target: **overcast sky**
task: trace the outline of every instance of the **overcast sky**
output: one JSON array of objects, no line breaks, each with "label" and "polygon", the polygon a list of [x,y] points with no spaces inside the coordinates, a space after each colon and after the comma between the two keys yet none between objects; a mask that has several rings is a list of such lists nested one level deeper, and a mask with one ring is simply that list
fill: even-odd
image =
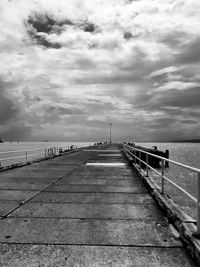
[{"label": "overcast sky", "polygon": [[109,137],[109,122],[113,122],[113,135],[116,140],[129,139],[135,141],[166,140],[200,138],[200,4],[200,0],[79,0],[0,0],[0,136],[6,140],[37,141],[47,140],[52,141],[92,141],[105,139]]}]

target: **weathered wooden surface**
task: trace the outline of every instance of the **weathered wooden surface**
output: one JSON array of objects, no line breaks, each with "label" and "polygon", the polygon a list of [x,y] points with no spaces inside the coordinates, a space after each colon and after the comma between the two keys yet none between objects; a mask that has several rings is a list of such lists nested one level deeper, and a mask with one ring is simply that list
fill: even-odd
[{"label": "weathered wooden surface", "polygon": [[195,266],[186,253],[173,228],[167,221],[155,204],[140,180],[127,165],[121,166],[90,166],[85,163],[126,163],[118,145],[105,145],[92,150],[83,151],[16,169],[11,170],[0,173],[0,214],[2,218],[0,222],[0,265],[5,266],[129,266]]}]

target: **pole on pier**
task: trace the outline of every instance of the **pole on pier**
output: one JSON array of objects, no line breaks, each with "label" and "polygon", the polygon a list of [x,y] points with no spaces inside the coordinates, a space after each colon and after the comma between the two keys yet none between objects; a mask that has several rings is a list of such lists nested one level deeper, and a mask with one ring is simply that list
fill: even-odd
[{"label": "pole on pier", "polygon": [[139,166],[141,170],[141,151],[139,151]]},{"label": "pole on pier", "polygon": [[148,177],[148,171],[149,157],[148,156],[150,155],[146,154],[146,165],[147,163],[146,168],[146,177]]},{"label": "pole on pier", "polygon": [[110,129],[110,143],[112,143],[112,136],[111,129],[112,123],[109,123]]},{"label": "pole on pier", "polygon": [[165,163],[163,159],[161,161],[161,173],[162,177],[161,186],[161,194],[164,194],[164,177],[163,179],[164,173]]},{"label": "pole on pier", "polygon": [[[169,150],[166,150],[165,152],[165,156],[168,160],[169,158]],[[167,161],[165,161],[165,167],[168,168],[169,166],[169,162]]]},{"label": "pole on pier", "polygon": [[200,173],[198,173],[198,179],[197,181],[198,185],[197,200],[197,234],[199,238],[200,236]]}]

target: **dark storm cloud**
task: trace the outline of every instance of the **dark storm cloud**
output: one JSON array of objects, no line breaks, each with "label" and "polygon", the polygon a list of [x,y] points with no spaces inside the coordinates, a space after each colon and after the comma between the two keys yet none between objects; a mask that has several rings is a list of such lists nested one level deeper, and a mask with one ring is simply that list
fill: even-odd
[{"label": "dark storm cloud", "polygon": [[[55,19],[52,14],[51,16],[50,14],[35,13],[31,15],[30,15],[28,19],[25,23],[28,33],[31,38],[35,43],[44,46],[42,47],[58,49],[62,47],[58,42],[53,41],[48,38],[51,34],[61,35],[63,32],[68,30],[67,27],[73,27],[73,29],[77,29],[81,30],[85,32],[92,33],[100,32],[100,28],[98,26],[91,22],[86,20],[84,21],[78,22],[74,22],[66,18],[67,19]],[[93,46],[90,48],[94,48]]]},{"label": "dark storm cloud", "polygon": [[94,24],[90,22],[84,21],[86,22],[83,22],[80,26],[80,27],[83,31],[92,33],[97,32],[101,31],[100,30],[100,28]]},{"label": "dark storm cloud", "polygon": [[129,39],[133,38],[133,36],[131,32],[126,32],[124,33],[124,37],[126,40],[130,40]]},{"label": "dark storm cloud", "polygon": [[71,21],[67,19],[60,21],[55,20],[52,16],[45,14],[39,14],[35,13],[29,17],[26,23],[27,30],[31,38],[35,43],[47,48],[51,48],[58,49],[62,47],[59,43],[50,41],[47,38],[49,34],[61,34],[64,29],[63,27],[66,25],[74,25]]},{"label": "dark storm cloud", "polygon": [[0,125],[2,125],[9,121],[10,120],[16,117],[16,116],[19,111],[19,110],[15,103],[14,104],[14,99],[11,99],[8,95],[6,91],[7,90],[15,86],[12,82],[7,82],[3,81],[0,77]]},{"label": "dark storm cloud", "polygon": [[67,19],[60,21],[58,21],[51,16],[47,14],[38,14],[36,13],[34,14],[28,18],[27,23],[32,26],[33,30],[38,33],[40,32],[49,34],[52,33],[60,34],[64,29],[63,26],[66,25],[74,25],[71,21]]}]

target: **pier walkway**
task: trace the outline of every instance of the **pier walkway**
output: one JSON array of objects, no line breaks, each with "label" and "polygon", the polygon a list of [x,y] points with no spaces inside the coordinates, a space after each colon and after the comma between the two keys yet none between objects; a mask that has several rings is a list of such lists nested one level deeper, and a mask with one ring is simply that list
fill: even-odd
[{"label": "pier walkway", "polygon": [[182,266],[195,266],[183,247],[173,226],[169,224],[148,193],[144,185],[133,171],[124,157],[120,145],[111,144],[93,147],[77,152],[19,168],[0,172],[0,266],[18,266],[22,267],[43,266],[140,266]]}]

